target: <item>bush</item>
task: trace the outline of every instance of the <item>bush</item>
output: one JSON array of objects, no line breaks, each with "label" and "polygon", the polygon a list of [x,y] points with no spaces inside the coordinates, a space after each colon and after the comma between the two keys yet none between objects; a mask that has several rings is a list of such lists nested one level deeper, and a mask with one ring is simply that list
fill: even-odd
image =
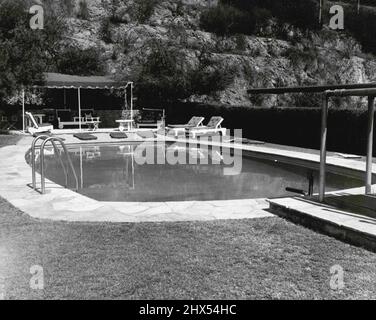
[{"label": "bush", "polygon": [[110,18],[105,18],[101,21],[100,26],[99,33],[100,37],[104,42],[108,43],[112,43],[111,27],[111,23]]},{"label": "bush", "polygon": [[241,51],[245,51],[247,48],[247,38],[242,34],[238,34],[235,39],[236,45],[236,50]]},{"label": "bush", "polygon": [[315,93],[298,93],[292,95],[292,99],[293,103],[292,107],[302,108],[320,108],[322,103],[322,100],[320,95]]},{"label": "bush", "polygon": [[63,0],[63,3],[62,4],[65,9],[67,14],[70,15],[72,14],[74,9],[74,5],[73,0]]},{"label": "bush", "polygon": [[233,82],[235,74],[235,70],[228,66],[223,67],[223,68],[213,61],[204,52],[199,58],[199,62],[198,66],[190,71],[189,78],[191,85],[192,94],[211,94],[225,89]]},{"label": "bush", "polygon": [[256,23],[253,14],[250,12],[240,10],[232,6],[224,4],[221,4],[217,6],[209,9],[202,13],[200,17],[200,27],[209,32],[212,32],[218,35],[223,36],[233,34],[241,33],[250,35],[254,33]]},{"label": "bush", "polygon": [[150,44],[151,52],[140,64],[142,69],[139,71],[138,75],[133,77],[137,79],[137,94],[141,103],[147,101],[159,104],[171,101],[175,101],[187,98],[193,94],[208,94],[225,89],[233,80],[234,76],[234,69],[227,67],[219,67],[215,62],[210,60],[206,54],[202,54],[197,67],[189,67],[186,63],[186,58],[183,53],[174,47],[163,44],[157,41],[154,41]]},{"label": "bush", "polygon": [[88,6],[86,0],[80,0],[79,5],[79,9],[77,15],[77,16],[79,19],[88,20],[89,18],[89,13]]},{"label": "bush", "polygon": [[[107,2],[106,9],[109,13],[109,19],[111,23],[115,24],[124,23],[128,23],[128,21],[124,18],[124,14],[126,9],[121,7],[123,6],[122,5],[121,0],[109,0],[111,1]],[[123,9],[119,10],[119,8],[121,8]]]},{"label": "bush", "polygon": [[139,23],[143,24],[147,22],[150,18],[154,12],[154,10],[157,4],[158,4],[158,0],[136,0],[135,3],[135,11],[134,13],[135,17]]},{"label": "bush", "polygon": [[158,104],[167,101],[172,101],[187,97],[189,90],[189,86],[183,66],[183,57],[181,53],[173,47],[168,47],[156,40],[150,43],[151,53],[146,57],[140,62],[141,69],[137,77],[137,94],[142,100],[151,101]]},{"label": "bush", "polygon": [[65,49],[60,55],[57,60],[56,65],[58,72],[67,74],[87,76],[94,75],[102,74],[104,69],[104,65],[100,58],[98,50],[94,48],[85,49],[83,50],[72,46]]},{"label": "bush", "polygon": [[376,10],[361,10],[359,14],[357,14],[357,10],[355,6],[353,6],[345,11],[346,17],[346,26],[355,37],[362,45],[364,50],[368,52],[376,53]]},{"label": "bush", "polygon": [[261,7],[269,9],[272,13],[275,16],[279,19],[284,22],[290,23],[294,25],[303,29],[317,29],[321,27],[318,22],[319,14],[319,5],[318,1],[314,0],[281,0],[277,1],[273,0],[259,0],[259,4]]},{"label": "bush", "polygon": [[202,28],[210,32],[223,35],[238,33],[251,34],[255,32],[256,27],[260,28],[266,24],[273,16],[277,18],[284,23],[289,23],[304,29],[316,29],[320,27],[318,22],[319,10],[318,1],[314,0],[225,0],[221,0],[217,6],[208,10],[201,15],[200,23]]}]

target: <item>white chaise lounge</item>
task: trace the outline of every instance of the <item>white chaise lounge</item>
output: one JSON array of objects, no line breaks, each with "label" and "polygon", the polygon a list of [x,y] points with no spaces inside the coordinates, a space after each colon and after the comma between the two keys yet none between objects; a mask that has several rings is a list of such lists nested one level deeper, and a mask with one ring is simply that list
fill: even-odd
[{"label": "white chaise lounge", "polygon": [[32,134],[44,132],[50,132],[52,129],[53,131],[53,125],[49,124],[50,123],[38,124],[33,115],[29,112],[25,112],[26,115],[29,119],[32,125],[32,126],[28,127],[28,132]]},{"label": "white chaise lounge", "polygon": [[187,129],[195,128],[199,128],[202,127],[202,122],[204,121],[204,117],[193,116],[189,121],[187,124],[168,125],[166,128],[169,132],[170,131],[174,132],[174,136],[177,137],[178,137],[179,133],[181,132],[185,133]]},{"label": "white chaise lounge", "polygon": [[200,135],[211,134],[219,133],[223,136],[226,135],[226,128],[221,128],[221,124],[224,120],[222,117],[218,116],[215,116],[211,117],[207,125],[206,126],[202,126],[195,128],[187,128],[191,137],[195,138]]}]

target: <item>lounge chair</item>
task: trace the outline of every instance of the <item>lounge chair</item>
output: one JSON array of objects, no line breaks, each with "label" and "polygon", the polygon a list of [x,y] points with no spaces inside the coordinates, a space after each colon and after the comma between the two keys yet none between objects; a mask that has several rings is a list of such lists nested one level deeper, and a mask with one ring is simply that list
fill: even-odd
[{"label": "lounge chair", "polygon": [[32,125],[33,126],[28,128],[28,132],[32,134],[44,132],[50,132],[52,129],[53,131],[53,125],[49,124],[50,123],[38,124],[33,115],[29,112],[25,112],[26,116],[29,118]]},{"label": "lounge chair", "polygon": [[[73,115],[70,109],[58,109],[60,110],[56,110],[58,123],[58,128],[63,130],[64,126],[80,126],[80,117],[76,116],[73,116]],[[100,122],[100,118],[92,116],[92,113],[84,113],[84,116],[81,116],[81,126],[86,126],[91,127],[94,132],[99,126]]]},{"label": "lounge chair", "polygon": [[0,118],[0,130],[3,130],[8,131],[12,129],[13,129],[17,130],[16,125],[18,122],[18,116],[16,115],[1,115]]},{"label": "lounge chair", "polygon": [[181,132],[185,133],[187,128],[188,129],[193,128],[197,128],[202,127],[202,122],[204,121],[204,117],[193,116],[189,121],[187,124],[168,125],[167,128],[167,130],[172,131],[174,132],[174,136],[177,137],[178,137],[179,133]]},{"label": "lounge chair", "polygon": [[221,128],[221,124],[224,120],[222,117],[218,116],[215,116],[211,117],[207,125],[206,126],[202,126],[195,128],[187,128],[187,130],[192,137],[192,138],[196,138],[199,135],[204,135],[220,133],[223,137],[226,133],[226,128]]},{"label": "lounge chair", "polygon": [[159,129],[164,126],[165,113],[164,109],[153,109],[143,108],[139,113],[141,119],[136,123],[137,128],[154,128]]}]

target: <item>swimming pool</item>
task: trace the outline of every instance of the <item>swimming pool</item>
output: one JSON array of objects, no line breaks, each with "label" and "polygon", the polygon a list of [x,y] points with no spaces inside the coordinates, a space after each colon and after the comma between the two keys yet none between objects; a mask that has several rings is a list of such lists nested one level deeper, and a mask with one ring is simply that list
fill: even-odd
[{"label": "swimming pool", "polygon": [[[207,148],[200,147],[190,148],[185,146],[150,144],[147,148],[159,155],[167,155],[179,151],[186,157],[186,164],[171,164],[167,163],[141,164],[143,155],[137,152],[137,144],[123,144],[119,145],[75,146],[68,149],[79,180],[79,193],[100,201],[139,201],[144,202],[202,200],[217,200],[271,198],[293,195],[286,191],[286,187],[292,187],[297,189],[308,190],[308,175],[312,173],[314,180],[314,191],[317,192],[318,172],[305,167],[277,162],[272,158],[268,160],[253,158],[245,154],[241,155],[241,171],[230,174],[225,174],[225,169],[231,172],[231,166],[225,163],[220,152],[208,152]],[[64,185],[65,178],[52,148],[46,151],[46,177],[57,184]],[[339,175],[328,173],[327,178],[327,191],[346,189],[361,186],[363,181]],[[69,186],[74,186],[73,181],[70,177]],[[210,163],[204,162],[206,155]]]}]

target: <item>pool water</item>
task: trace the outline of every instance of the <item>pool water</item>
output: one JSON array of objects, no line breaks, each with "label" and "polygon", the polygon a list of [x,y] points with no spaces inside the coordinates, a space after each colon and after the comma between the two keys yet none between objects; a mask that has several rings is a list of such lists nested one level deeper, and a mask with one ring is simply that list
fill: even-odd
[{"label": "pool water", "polygon": [[[88,146],[76,147],[69,150],[79,181],[79,193],[100,201],[176,201],[199,200],[218,200],[264,198],[269,198],[293,195],[286,191],[286,187],[292,187],[297,189],[308,190],[308,172],[313,170],[278,162],[247,157],[243,155],[241,172],[233,175],[224,175],[224,168],[229,168],[233,165],[227,165],[222,162],[215,164],[200,163],[200,156],[206,150],[183,148],[188,160],[196,159],[198,164],[139,164],[140,153],[135,152],[136,145],[105,145],[101,146]],[[59,163],[52,150],[46,152],[46,177],[56,183],[63,185],[65,178]],[[327,191],[337,190],[361,186],[362,181],[338,175],[328,174],[327,179]],[[314,181],[314,191],[317,192],[318,173],[313,171]],[[74,187],[74,182],[70,173],[69,187]],[[157,145],[150,145],[150,148],[161,148]],[[169,146],[167,146],[164,151],[169,153]]]}]

